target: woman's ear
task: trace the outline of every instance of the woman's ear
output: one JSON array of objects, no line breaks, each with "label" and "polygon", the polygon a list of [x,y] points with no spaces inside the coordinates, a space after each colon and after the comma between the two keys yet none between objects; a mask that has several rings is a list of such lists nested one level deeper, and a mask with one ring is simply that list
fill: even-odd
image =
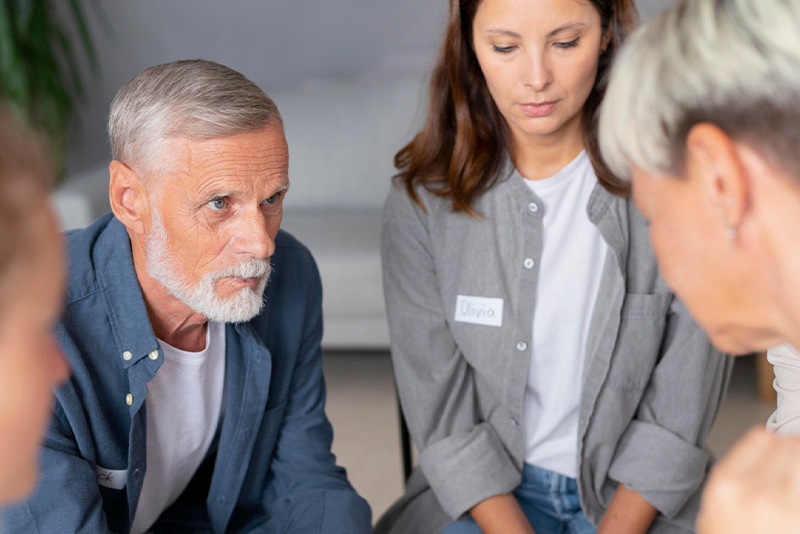
[{"label": "woman's ear", "polygon": [[724,230],[733,240],[742,221],[750,196],[749,185],[739,152],[732,138],[718,127],[707,123],[701,123],[690,129],[686,144],[686,160],[687,178],[701,180],[701,185],[707,200],[719,215]]},{"label": "woman's ear", "polygon": [[117,219],[124,224],[129,231],[139,235],[145,235],[148,230],[150,205],[148,192],[141,178],[132,168],[117,160],[113,160],[109,166],[110,179],[109,188],[109,198],[112,211]]},{"label": "woman's ear", "polygon": [[600,55],[602,55],[607,52],[612,40],[613,36],[613,31],[611,27],[605,29],[601,40]]}]

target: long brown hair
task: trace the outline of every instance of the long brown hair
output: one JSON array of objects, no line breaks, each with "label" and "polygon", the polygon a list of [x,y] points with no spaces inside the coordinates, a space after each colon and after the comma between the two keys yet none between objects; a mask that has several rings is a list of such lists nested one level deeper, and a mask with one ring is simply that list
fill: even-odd
[{"label": "long brown hair", "polygon": [[[400,172],[396,177],[405,187],[411,198],[420,203],[415,187],[419,184],[437,196],[451,198],[453,210],[478,216],[472,205],[475,199],[497,184],[507,153],[512,153],[508,126],[490,94],[472,45],[472,28],[474,18],[481,0],[450,0],[450,13],[445,39],[430,81],[429,108],[426,123],[421,132],[395,156],[395,165]],[[597,112],[604,95],[607,74],[616,51],[638,21],[638,13],[633,0],[590,0],[600,15],[604,31],[609,32],[610,42],[599,60],[597,80],[583,108],[584,143],[599,182],[611,193],[620,196],[629,196],[629,185],[614,176],[601,158],[597,136]]]}]

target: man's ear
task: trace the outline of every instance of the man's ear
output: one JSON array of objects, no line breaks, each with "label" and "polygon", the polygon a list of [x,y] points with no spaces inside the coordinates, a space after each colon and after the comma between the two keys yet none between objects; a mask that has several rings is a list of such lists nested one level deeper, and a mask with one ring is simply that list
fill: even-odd
[{"label": "man's ear", "polygon": [[701,123],[692,128],[687,137],[686,168],[690,179],[699,179],[707,201],[709,201],[713,209],[718,212],[725,230],[734,233],[740,226],[749,202],[750,192],[746,174],[735,142],[723,130],[711,124]]},{"label": "man's ear", "polygon": [[109,166],[110,179],[109,190],[109,198],[112,211],[118,220],[124,224],[128,230],[140,235],[145,235],[149,230],[151,207],[148,192],[142,180],[134,170],[118,160],[113,160]]}]

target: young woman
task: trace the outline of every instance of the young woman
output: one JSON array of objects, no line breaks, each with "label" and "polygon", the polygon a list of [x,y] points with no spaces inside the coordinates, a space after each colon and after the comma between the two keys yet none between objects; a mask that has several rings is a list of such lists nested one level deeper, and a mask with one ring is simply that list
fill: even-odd
[{"label": "young woman", "polygon": [[33,488],[37,479],[39,445],[51,412],[52,388],[67,377],[67,366],[59,351],[51,329],[61,307],[63,282],[61,245],[55,221],[47,205],[49,172],[42,151],[4,114],[0,113],[0,196],[4,201],[0,216],[0,505],[25,497]]},{"label": "young woman", "polygon": [[[604,155],[619,175],[632,178],[634,199],[649,223],[653,246],[665,277],[720,350],[738,354],[763,350],[787,341],[791,346],[778,350],[776,373],[781,403],[769,426],[780,434],[797,432],[797,373],[800,357],[791,347],[800,347],[800,104],[800,0],[683,0],[638,31],[619,58],[603,108],[600,131]],[[720,463],[711,476],[697,525],[702,534],[800,533],[800,438],[769,435],[763,429],[751,431]]]},{"label": "young woman", "polygon": [[427,126],[396,157],[399,187],[389,194],[384,214],[383,253],[384,281],[396,376],[405,415],[419,452],[419,465],[402,497],[375,528],[379,534],[518,534],[594,533],[612,534],[693,532],[698,496],[712,458],[702,447],[726,387],[731,361],[717,352],[660,279],[644,221],[627,198],[628,188],[607,169],[597,149],[596,112],[603,96],[603,80],[613,56],[637,19],[633,0],[452,0],[446,40],[432,78]]}]

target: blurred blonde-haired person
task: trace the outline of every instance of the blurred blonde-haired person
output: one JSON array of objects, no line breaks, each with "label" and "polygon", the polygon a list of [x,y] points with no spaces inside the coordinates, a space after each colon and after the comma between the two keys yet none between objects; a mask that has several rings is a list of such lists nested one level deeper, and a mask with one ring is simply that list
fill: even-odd
[{"label": "blurred blonde-haired person", "polygon": [[52,389],[67,377],[68,367],[58,348],[52,329],[61,305],[63,286],[63,255],[56,223],[47,203],[50,170],[44,153],[36,142],[5,113],[0,111],[0,196],[3,200],[3,207],[0,211],[0,505],[21,499],[34,489],[38,473],[37,455],[51,410]]},{"label": "blurred blonde-haired person", "polygon": [[[634,201],[650,223],[650,237],[664,277],[720,350],[738,354],[767,349],[785,341],[800,347],[800,91],[800,0],[684,0],[637,31],[617,59],[601,114],[600,139],[604,157],[616,174],[632,177]],[[800,439],[769,434],[765,429],[753,429],[712,472],[697,523],[702,534],[800,533]]]}]

